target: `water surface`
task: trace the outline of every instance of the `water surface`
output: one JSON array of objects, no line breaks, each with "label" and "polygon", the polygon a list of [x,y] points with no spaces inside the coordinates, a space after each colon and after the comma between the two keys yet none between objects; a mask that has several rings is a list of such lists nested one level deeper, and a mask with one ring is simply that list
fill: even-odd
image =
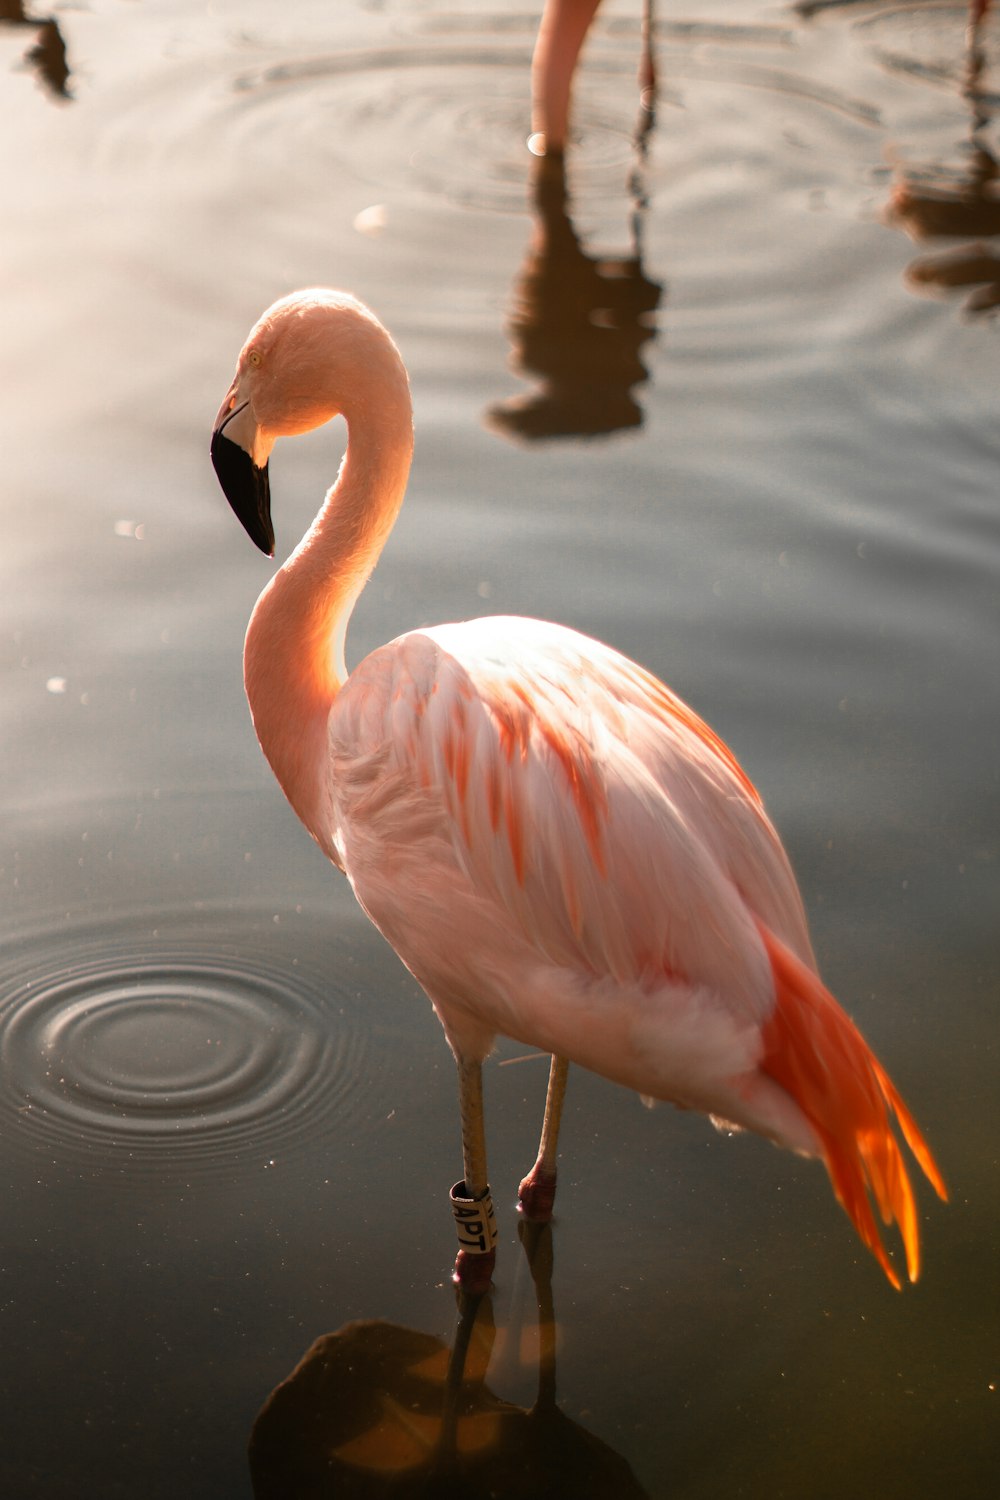
[{"label": "water surface", "polygon": [[[962,7],[830,6],[807,16],[762,0],[698,1],[657,15],[658,100],[644,155],[636,152],[639,4],[606,0],[586,54],[566,182],[542,175],[527,150],[529,62],[538,11],[475,0],[287,4],[93,1],[1,17],[5,514],[0,629],[2,779],[0,1009],[5,1226],[0,1244],[4,1494],[249,1497],[246,1447],[257,1412],[315,1342],[357,1319],[401,1327],[446,1352],[456,1331],[446,1190],[459,1172],[452,1064],[429,1007],[296,823],[258,754],[241,692],[241,635],[268,568],[235,526],[207,463],[208,430],[247,327],[272,298],[303,284],[342,285],[371,303],[396,334],[414,383],[418,446],[407,506],[351,629],[350,659],[409,626],[497,610],[557,618],[612,642],[664,677],[725,735],[764,794],[800,877],[825,977],[877,1048],[926,1130],[954,1194],[947,1210],[921,1191],[926,1271],[916,1290],[895,1296],[833,1202],[821,1169],[575,1074],[570,1086],[553,1275],[559,1409],[657,1497],[989,1494],[997,1467],[997,818],[998,342],[987,308],[995,281],[996,23],[971,101]],[[536,1388],[535,1301],[512,1206],[540,1118],[545,1063],[505,1043],[487,1070],[491,1169],[502,1234],[486,1385],[497,1400],[529,1408]],[[271,464],[279,552],[295,544],[337,466],[344,438],[331,430],[277,451]],[[599,401],[573,374],[613,370]]]}]

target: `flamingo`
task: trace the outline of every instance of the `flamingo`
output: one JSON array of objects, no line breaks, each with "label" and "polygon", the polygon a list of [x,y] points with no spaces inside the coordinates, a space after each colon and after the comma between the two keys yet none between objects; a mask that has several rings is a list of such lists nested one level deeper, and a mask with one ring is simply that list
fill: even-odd
[{"label": "flamingo", "polygon": [[501,616],[414,630],[373,651],[349,675],[343,658],[348,621],[403,503],[414,446],[407,370],[388,332],[366,307],[346,293],[311,288],[277,300],[251,329],[214,425],[210,452],[223,492],[254,543],[274,555],[267,460],[276,440],[344,416],[349,441],[339,474],[302,541],[260,594],[248,625],[244,657],[246,691],[259,742],[292,808],[429,997],[457,1061],[464,1175],[450,1194],[460,1240],[454,1278],[468,1289],[489,1285],[497,1233],[488,1182],[481,1067],[499,1033],[552,1056],[538,1158],[518,1189],[524,1214],[544,1222],[553,1209],[559,1124],[570,1061],[651,1098],[695,1110],[824,1162],[835,1193],[894,1287],[902,1284],[877,1228],[870,1193],[885,1223],[898,1222],[911,1281],[920,1266],[916,1202],[891,1117],[940,1197],[947,1192],[929,1149],[883,1067],[818,977],[801,898],[780,841],[749,778],[716,733],[652,674],[607,646],[556,623]]}]

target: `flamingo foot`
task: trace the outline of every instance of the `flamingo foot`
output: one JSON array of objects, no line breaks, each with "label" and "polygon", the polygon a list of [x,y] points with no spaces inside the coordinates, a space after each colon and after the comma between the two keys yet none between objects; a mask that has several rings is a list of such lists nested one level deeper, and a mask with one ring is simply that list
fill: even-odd
[{"label": "flamingo foot", "polygon": [[493,1248],[487,1254],[475,1253],[460,1248],[457,1254],[452,1276],[453,1283],[469,1296],[479,1296],[484,1294],[490,1289],[496,1260],[496,1252]]},{"label": "flamingo foot", "polygon": [[543,1169],[537,1161],[527,1176],[520,1183],[518,1193],[518,1209],[523,1218],[531,1222],[548,1223],[552,1217],[557,1182],[556,1171]]}]

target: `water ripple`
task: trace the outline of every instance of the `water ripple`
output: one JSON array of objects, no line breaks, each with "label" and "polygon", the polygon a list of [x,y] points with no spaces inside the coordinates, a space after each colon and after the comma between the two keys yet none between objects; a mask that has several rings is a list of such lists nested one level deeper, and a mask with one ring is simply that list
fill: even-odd
[{"label": "water ripple", "polygon": [[[879,12],[854,23],[855,35],[883,67],[912,81],[955,90],[963,88],[969,81],[970,57],[967,6],[947,3],[918,6],[906,5]],[[993,17],[988,16],[980,30],[979,45],[989,66],[995,65],[1000,37]],[[996,89],[980,88],[979,97],[992,111],[1000,102]]]},{"label": "water ripple", "polygon": [[[467,207],[504,212],[523,212],[525,199],[525,143],[530,131],[529,74],[530,38],[520,48],[455,45],[414,46],[288,59],[240,74],[233,87],[246,106],[237,130],[258,159],[280,141],[284,160],[316,160],[316,141],[325,142],[331,169],[337,160],[380,190],[405,191]],[[587,173],[619,170],[631,157],[631,117],[603,103],[588,111]],[[407,152],[397,150],[400,139],[411,143]],[[358,140],[366,142],[363,155],[353,148]]]},{"label": "water ripple", "polygon": [[[213,73],[190,78],[181,59],[160,80],[127,87],[109,112],[98,148],[104,170],[125,170],[158,192],[162,174],[182,169],[189,188],[202,179],[213,203],[223,201],[227,182],[241,182],[249,164],[268,189],[269,214],[281,227],[282,245],[351,183],[377,194],[480,211],[522,215],[526,208],[530,122],[530,69],[538,12],[467,13],[455,7],[446,16],[409,14],[301,24],[246,36],[220,53]],[[656,27],[661,135],[668,140],[695,92],[717,87],[803,103],[806,113],[878,127],[883,114],[878,100],[844,91],[839,78],[827,78],[824,51],[819,46],[811,77],[796,28],[787,25],[660,21]],[[637,13],[597,20],[577,82],[576,118],[579,138],[573,153],[573,195],[600,201],[620,188],[635,160],[641,25]]]},{"label": "water ripple", "polygon": [[16,1143],[57,1148],[60,1156],[154,1169],[214,1170],[253,1149],[271,1154],[354,1113],[366,1047],[366,1033],[359,1023],[360,1007],[344,984],[255,953],[252,942],[241,943],[239,955],[218,956],[217,940],[164,929],[163,921],[149,941],[131,940],[121,932],[79,930],[47,939],[41,961],[37,939],[6,955],[0,982],[0,1058],[5,1078],[0,1114],[17,1116]]}]

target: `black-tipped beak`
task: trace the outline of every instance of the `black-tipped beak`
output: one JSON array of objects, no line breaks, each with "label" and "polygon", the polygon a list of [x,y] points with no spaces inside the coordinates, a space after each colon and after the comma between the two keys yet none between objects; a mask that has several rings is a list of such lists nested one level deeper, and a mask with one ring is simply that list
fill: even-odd
[{"label": "black-tipped beak", "polygon": [[268,556],[273,556],[275,541],[270,511],[269,477],[267,464],[259,468],[243,447],[227,438],[221,430],[212,435],[211,450],[212,462],[221,487],[234,512],[254,544]]}]

